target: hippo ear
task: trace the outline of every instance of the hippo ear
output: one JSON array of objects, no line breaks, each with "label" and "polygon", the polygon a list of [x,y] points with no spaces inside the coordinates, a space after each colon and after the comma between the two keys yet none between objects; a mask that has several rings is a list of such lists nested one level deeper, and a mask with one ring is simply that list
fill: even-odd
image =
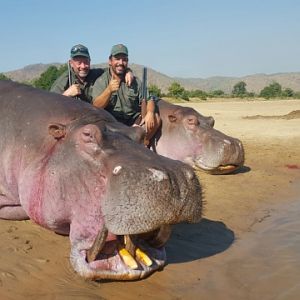
[{"label": "hippo ear", "polygon": [[170,122],[176,122],[177,118],[175,115],[168,115],[168,118]]},{"label": "hippo ear", "polygon": [[53,123],[48,126],[48,130],[49,134],[53,136],[56,139],[60,139],[64,137],[65,137],[66,133],[66,126],[62,124],[57,123]]},{"label": "hippo ear", "polygon": [[87,124],[79,129],[78,134],[77,136],[80,149],[91,155],[95,154],[96,152],[100,150],[100,143],[102,139],[102,134],[100,130],[96,125],[92,124]]},{"label": "hippo ear", "polygon": [[213,117],[209,116],[208,118],[207,116],[207,121],[209,125],[209,126],[214,127],[215,121]]}]

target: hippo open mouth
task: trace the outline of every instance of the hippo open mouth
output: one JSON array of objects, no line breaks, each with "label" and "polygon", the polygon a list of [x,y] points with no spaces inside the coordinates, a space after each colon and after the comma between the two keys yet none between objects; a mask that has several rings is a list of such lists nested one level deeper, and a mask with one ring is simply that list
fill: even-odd
[{"label": "hippo open mouth", "polygon": [[201,157],[194,159],[190,156],[184,160],[184,162],[190,165],[195,169],[199,171],[203,171],[210,174],[215,175],[228,174],[233,172],[241,168],[243,164],[220,164],[220,166],[218,162],[213,162],[211,161],[209,162],[205,160]]},{"label": "hippo open mouth", "polygon": [[166,261],[166,255],[164,246],[171,234],[171,225],[164,225],[157,230],[142,234],[122,235],[117,235],[111,234],[105,226],[99,232],[91,247],[86,250],[86,245],[82,242],[73,245],[71,253],[71,262],[75,270],[81,275],[86,278],[95,280],[99,279],[120,280],[131,280],[144,278],[165,265]]},{"label": "hippo open mouth", "polygon": [[205,172],[210,174],[215,175],[229,174],[241,168],[241,165],[237,165],[230,164],[226,165],[222,165],[215,167],[209,167],[201,165],[201,167],[196,165],[195,166],[194,165],[195,169],[205,171]]}]

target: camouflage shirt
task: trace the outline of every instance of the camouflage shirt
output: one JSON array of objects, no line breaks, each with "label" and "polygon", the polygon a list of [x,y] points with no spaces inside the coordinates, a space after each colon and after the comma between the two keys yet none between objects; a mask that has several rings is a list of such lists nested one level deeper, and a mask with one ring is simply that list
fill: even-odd
[{"label": "camouflage shirt", "polygon": [[[76,98],[78,98],[85,102],[92,103],[92,92],[94,84],[97,78],[101,76],[106,69],[96,68],[98,69],[90,69],[88,75],[85,79],[84,83],[81,83],[78,79],[72,69],[71,72],[71,80],[73,84],[75,83],[79,84],[82,92],[80,95],[76,96]],[[69,80],[69,76],[68,71],[65,71],[60,77],[56,79],[51,88],[50,91],[53,92],[61,94],[70,87]]]},{"label": "camouflage shirt", "polygon": [[[110,99],[109,103],[105,109],[113,115],[118,121],[123,123],[129,126],[131,126],[140,114],[141,112],[140,102],[142,95],[142,85],[140,80],[136,77],[134,77],[133,82],[129,88],[124,81],[121,81],[120,87],[117,91],[113,93]],[[111,77],[109,69],[106,69],[102,76],[97,79],[95,83],[93,88],[92,95],[93,100],[103,92],[109,84]]]}]

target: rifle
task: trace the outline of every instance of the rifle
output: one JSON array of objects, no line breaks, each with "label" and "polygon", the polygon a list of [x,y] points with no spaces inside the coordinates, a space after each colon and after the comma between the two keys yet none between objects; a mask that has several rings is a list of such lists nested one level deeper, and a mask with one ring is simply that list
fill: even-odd
[{"label": "rifle", "polygon": [[67,65],[68,65],[68,74],[69,88],[72,84],[72,82],[71,69],[69,61]]},{"label": "rifle", "polygon": [[145,116],[147,111],[147,69],[145,66],[143,69],[142,90],[142,97],[140,102],[141,110],[141,114],[143,120]]}]

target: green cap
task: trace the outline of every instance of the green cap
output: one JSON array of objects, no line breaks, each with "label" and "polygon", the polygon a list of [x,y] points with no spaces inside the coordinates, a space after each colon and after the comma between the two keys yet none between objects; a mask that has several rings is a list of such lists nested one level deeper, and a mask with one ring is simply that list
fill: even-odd
[{"label": "green cap", "polygon": [[86,57],[90,59],[90,55],[89,54],[88,48],[83,45],[79,44],[74,46],[71,49],[70,53],[70,57],[73,58],[79,56],[81,56]]},{"label": "green cap", "polygon": [[116,44],[118,45],[114,45],[111,50],[111,56],[115,56],[119,54],[123,54],[128,56],[128,50],[126,46],[122,44]]}]

